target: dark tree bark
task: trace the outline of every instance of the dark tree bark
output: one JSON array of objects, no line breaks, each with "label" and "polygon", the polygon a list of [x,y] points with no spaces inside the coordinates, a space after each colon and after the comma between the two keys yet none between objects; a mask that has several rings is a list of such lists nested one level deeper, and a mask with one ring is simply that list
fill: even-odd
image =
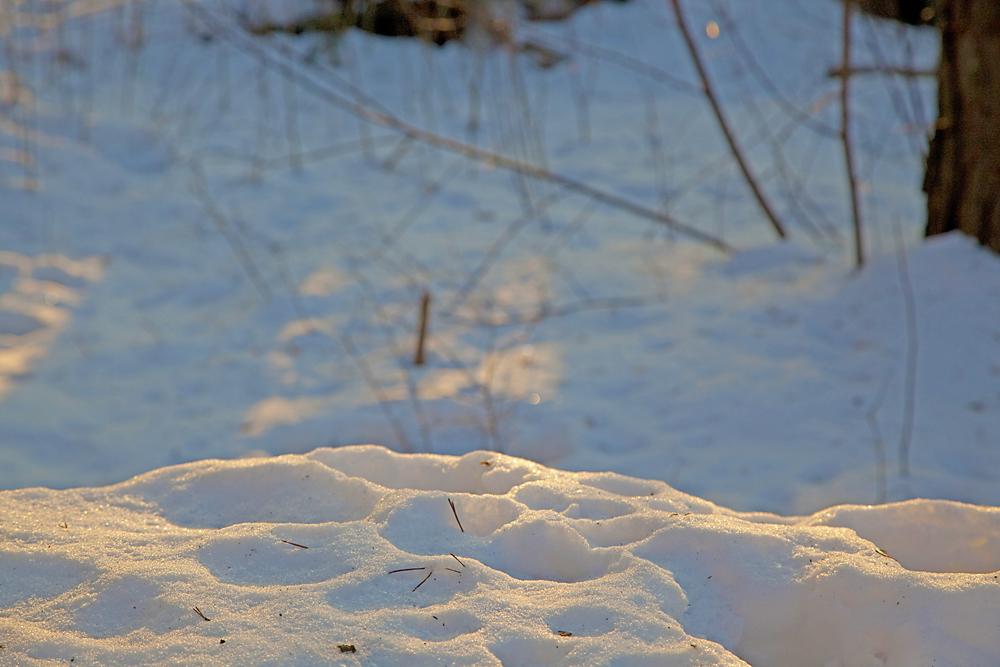
[{"label": "dark tree bark", "polygon": [[938,82],[939,113],[928,157],[923,187],[928,199],[927,237],[957,229],[978,239],[980,243],[1000,253],[1000,0],[937,0],[936,22],[942,33],[942,46]]},{"label": "dark tree bark", "polygon": [[935,14],[934,5],[934,0],[857,0],[858,8],[863,12],[877,17],[891,19],[912,25],[928,25],[933,23]]}]

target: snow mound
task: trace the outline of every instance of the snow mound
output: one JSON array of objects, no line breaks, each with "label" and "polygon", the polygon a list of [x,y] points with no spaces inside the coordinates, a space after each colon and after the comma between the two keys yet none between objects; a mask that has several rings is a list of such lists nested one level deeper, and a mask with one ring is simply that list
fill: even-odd
[{"label": "snow mound", "polygon": [[125,665],[176,663],[207,665],[629,665],[905,666],[934,664],[995,665],[1000,659],[1000,585],[993,571],[1000,566],[1000,510],[940,501],[915,501],[878,507],[842,506],[803,518],[737,513],[675,490],[665,484],[606,473],[568,473],[493,452],[477,451],[460,457],[400,454],[368,445],[262,459],[210,460],[156,470],[115,486],[58,491],[39,488],[0,492],[0,530],[5,548],[0,557],[0,663],[30,665],[72,660],[80,664]]}]

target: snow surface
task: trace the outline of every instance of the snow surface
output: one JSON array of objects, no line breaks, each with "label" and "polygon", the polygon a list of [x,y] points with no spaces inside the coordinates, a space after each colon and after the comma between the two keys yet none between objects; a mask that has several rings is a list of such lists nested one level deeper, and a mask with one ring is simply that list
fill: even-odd
[{"label": "snow surface", "polygon": [[[967,666],[999,664],[1000,453],[1000,259],[958,234],[922,241],[919,186],[934,97],[931,82],[858,77],[851,91],[868,264],[853,271],[841,149],[836,139],[839,3],[784,0],[689,3],[691,26],[719,20],[719,40],[698,36],[725,108],[793,241],[778,244],[729,157],[694,80],[667,5],[657,0],[591,5],[561,24],[513,25],[517,36],[567,56],[547,69],[526,52],[347,35],[240,39],[240,20],[302,11],[300,2],[67,3],[64,15],[32,2],[0,17],[0,402],[0,664],[548,665]],[[729,257],[619,210],[364,126],[329,99],[365,99],[413,124],[533,163],[691,223],[739,249]],[[933,32],[857,20],[856,63],[932,67],[937,53]],[[426,365],[412,365],[418,307],[425,290],[433,296]],[[32,29],[56,16],[60,30]]]},{"label": "snow surface", "polygon": [[843,506],[802,518],[734,512],[652,481],[605,473],[569,473],[487,450],[456,457],[400,454],[375,446],[357,446],[263,459],[197,462],[161,469],[111,487],[64,490],[29,489],[0,492],[4,551],[0,558],[0,629],[3,664],[73,664],[406,665],[692,665],[844,666],[995,665],[1000,651],[1000,510],[925,499],[877,507]]}]

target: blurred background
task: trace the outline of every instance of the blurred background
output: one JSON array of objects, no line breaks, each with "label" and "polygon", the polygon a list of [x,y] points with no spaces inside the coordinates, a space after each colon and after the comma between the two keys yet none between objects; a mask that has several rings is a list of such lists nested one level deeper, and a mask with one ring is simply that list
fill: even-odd
[{"label": "blurred background", "polygon": [[[224,0],[2,1],[0,40],[0,488],[110,484],[154,468],[198,459],[300,453],[319,447],[374,443],[405,452],[459,453],[486,448],[569,469],[609,470],[656,479],[737,509],[805,513],[839,502],[869,503],[925,495],[997,504],[1000,324],[981,305],[998,287],[995,257],[956,236],[922,247],[927,205],[921,188],[935,118],[939,38],[932,7],[851,6],[828,0],[562,2]],[[941,321],[963,322],[960,345]]]}]

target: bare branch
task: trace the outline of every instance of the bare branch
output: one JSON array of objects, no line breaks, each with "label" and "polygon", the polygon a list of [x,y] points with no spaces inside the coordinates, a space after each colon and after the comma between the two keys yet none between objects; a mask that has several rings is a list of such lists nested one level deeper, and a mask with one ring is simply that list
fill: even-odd
[{"label": "bare branch", "polygon": [[270,288],[257,267],[250,253],[229,220],[218,207],[208,191],[204,174],[199,162],[192,162],[193,188],[195,196],[200,202],[205,212],[213,222],[218,230],[230,245],[239,262],[264,301],[270,301],[273,295]]},{"label": "bare branch", "polygon": [[857,189],[857,181],[854,167],[850,134],[849,101],[849,82],[850,54],[851,44],[850,40],[851,20],[854,0],[844,0],[842,47],[842,68],[840,96],[841,108],[841,129],[840,133],[844,154],[851,202],[856,254],[856,266],[861,267],[864,263],[864,255],[862,226]]},{"label": "bare branch", "polygon": [[901,431],[898,451],[899,459],[899,473],[902,478],[910,477],[909,458],[909,450],[911,445],[915,415],[915,391],[917,364],[918,343],[914,293],[909,275],[906,252],[897,220],[894,225],[894,230],[899,278],[903,294],[906,323],[906,360],[904,384],[903,424]]},{"label": "bare branch", "polygon": [[710,80],[704,67],[692,36],[686,25],[679,0],[670,0],[676,15],[678,26],[686,43],[699,76],[706,96],[714,112],[735,160],[740,168],[748,185],[756,198],[761,208],[779,236],[785,239],[787,235],[783,225],[778,219],[749,169],[719,104]]},{"label": "bare branch", "polygon": [[708,0],[714,11],[718,16],[722,27],[730,42],[736,47],[741,62],[761,86],[782,109],[787,115],[823,136],[834,138],[838,134],[836,129],[814,118],[813,114],[800,109],[784,96],[756,59],[752,51],[743,39],[737,24],[718,0]]},{"label": "bare branch", "polygon": [[[876,65],[874,66],[850,66],[846,68],[846,74],[849,76],[868,75],[872,74],[883,75],[898,76],[912,78],[937,77],[937,70],[927,69],[915,69],[907,67],[897,67],[886,65]],[[842,64],[841,66],[832,68],[828,71],[828,76],[832,78],[841,78],[845,73],[845,69]]]},{"label": "bare branch", "polygon": [[424,365],[425,360],[425,343],[431,296],[430,292],[425,290],[422,296],[421,305],[421,314],[419,327],[418,340],[413,365],[418,366]]},{"label": "bare branch", "polygon": [[[229,39],[236,47],[253,55],[264,65],[287,77],[294,77],[301,87],[329,103],[369,123],[389,128],[418,141],[496,167],[527,177],[546,181],[639,217],[660,223],[691,239],[708,245],[726,253],[731,253],[734,249],[722,239],[680,221],[665,213],[544,168],[417,127],[387,112],[377,110],[369,99],[355,90],[353,101],[330,89],[328,82],[306,72],[296,72],[289,62],[272,57],[246,35],[240,33],[216,19],[203,6],[193,3],[184,3],[184,7],[206,23],[213,34]],[[779,229],[781,224],[773,220]]]}]

